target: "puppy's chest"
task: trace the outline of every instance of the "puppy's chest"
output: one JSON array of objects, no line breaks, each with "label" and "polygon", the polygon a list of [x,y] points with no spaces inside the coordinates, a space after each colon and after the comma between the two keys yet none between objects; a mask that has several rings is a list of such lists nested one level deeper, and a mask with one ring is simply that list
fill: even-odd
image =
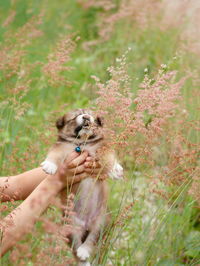
[{"label": "puppy's chest", "polygon": [[88,152],[90,156],[95,157],[98,149],[99,149],[101,145],[99,144],[101,143],[91,144],[78,144],[68,143],[64,144],[63,142],[63,145],[65,150],[65,154],[64,158],[65,160],[67,156],[71,154],[72,150],[73,151],[81,152],[86,151]]}]

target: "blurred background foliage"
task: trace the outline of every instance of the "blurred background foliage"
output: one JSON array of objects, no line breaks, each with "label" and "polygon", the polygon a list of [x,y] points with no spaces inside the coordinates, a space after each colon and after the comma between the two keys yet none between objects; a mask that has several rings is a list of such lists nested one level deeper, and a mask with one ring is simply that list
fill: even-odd
[{"label": "blurred background foliage", "polygon": [[[149,0],[133,1],[129,0],[76,1],[62,0],[56,1],[40,0],[0,0],[0,96],[0,155],[1,175],[13,175],[37,166],[43,159],[50,145],[55,141],[54,119],[68,110],[76,108],[91,107],[97,95],[97,88],[91,75],[98,76],[104,83],[111,78],[107,70],[110,65],[116,65],[116,59],[130,48],[131,50],[127,55],[128,68],[133,95],[137,94],[138,89],[146,74],[153,78],[161,67],[167,70],[177,70],[177,78],[188,77],[181,89],[182,98],[177,117],[187,122],[183,125],[184,137],[195,145],[195,149],[199,149],[199,108],[200,104],[199,77],[200,48],[198,42],[200,35],[198,27],[199,18],[198,14],[199,6],[198,1],[173,1],[173,5],[167,1]],[[152,167],[146,164],[135,164],[135,158],[129,154],[123,155],[126,174],[126,182],[109,181],[111,190],[110,205],[113,215],[117,219],[126,208],[127,212],[120,225],[115,225],[108,238],[108,245],[102,255],[102,265],[200,265],[200,252],[199,209],[198,200],[199,177],[193,169],[180,185],[162,183],[163,193],[154,193],[149,189],[152,177],[156,175],[160,165],[168,166],[166,162],[169,148],[179,131],[178,119],[174,118],[168,128],[162,140],[157,147],[156,161]],[[29,236],[26,241],[31,243],[32,256],[20,258],[13,263],[10,252],[1,260],[1,265],[40,265],[37,259],[35,244],[45,250],[46,246],[39,223],[36,236]],[[66,254],[59,254],[59,264],[55,264],[58,256],[51,256],[50,265],[62,265],[65,261]],[[193,198],[188,193],[192,183],[197,191]],[[52,61],[63,68],[50,69]],[[170,146],[165,139],[167,135],[171,136]],[[200,162],[195,158],[195,168]],[[94,260],[94,266],[99,263]],[[174,171],[173,167],[168,174]],[[127,207],[134,202],[133,206]],[[195,124],[195,128],[190,123]],[[9,208],[13,208],[12,203]]]}]

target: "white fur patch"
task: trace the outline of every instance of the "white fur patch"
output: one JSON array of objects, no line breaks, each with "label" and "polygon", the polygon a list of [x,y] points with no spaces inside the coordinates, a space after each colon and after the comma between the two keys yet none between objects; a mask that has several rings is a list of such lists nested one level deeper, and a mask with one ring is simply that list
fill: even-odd
[{"label": "white fur patch", "polygon": [[57,169],[58,168],[56,164],[47,160],[45,160],[45,161],[41,163],[42,168],[47,174],[51,174],[52,175],[56,173]]},{"label": "white fur patch", "polygon": [[80,246],[77,250],[77,256],[80,260],[84,261],[88,259],[90,255],[88,250],[87,249],[87,248]]},{"label": "white fur patch", "polygon": [[84,120],[83,121],[83,117],[86,116],[84,115],[89,116],[91,124],[92,123],[94,122],[94,119],[91,115],[87,114],[82,114],[78,116],[77,115],[76,122],[78,125],[82,125]]},{"label": "white fur patch", "polygon": [[108,173],[109,177],[113,179],[123,179],[124,174],[123,173],[123,168],[119,163],[115,162],[115,163],[112,170]]},{"label": "white fur patch", "polygon": [[90,262],[80,262],[79,261],[78,266],[91,266]]}]

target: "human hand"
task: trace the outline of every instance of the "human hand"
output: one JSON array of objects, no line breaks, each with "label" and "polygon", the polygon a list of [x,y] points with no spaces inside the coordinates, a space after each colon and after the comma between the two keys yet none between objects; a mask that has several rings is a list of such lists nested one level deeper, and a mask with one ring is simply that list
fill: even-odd
[{"label": "human hand", "polygon": [[66,160],[62,163],[58,169],[57,174],[56,174],[60,181],[67,183],[73,183],[80,182],[75,180],[81,180],[86,176],[84,172],[85,169],[84,164],[85,161],[88,155],[88,152],[85,151],[82,153],[81,154],[74,151],[68,156]]},{"label": "human hand", "polygon": [[57,172],[58,179],[68,184],[80,182],[80,181],[85,178],[89,176],[88,175],[96,177],[100,172],[101,174],[101,168],[102,168],[98,160],[93,158],[89,156],[87,151],[84,151],[84,152],[80,154],[74,151],[68,157],[62,164],[59,168]]},{"label": "human hand", "polygon": [[101,165],[99,160],[90,156],[87,156],[86,160],[84,164],[85,168],[85,172],[89,174],[89,175],[97,178],[102,180],[105,179],[106,175],[105,177],[103,169],[105,168]]}]

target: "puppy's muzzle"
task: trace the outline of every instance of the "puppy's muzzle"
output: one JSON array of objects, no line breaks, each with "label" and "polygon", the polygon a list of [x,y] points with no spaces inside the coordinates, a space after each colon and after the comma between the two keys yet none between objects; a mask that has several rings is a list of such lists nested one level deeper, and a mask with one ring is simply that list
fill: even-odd
[{"label": "puppy's muzzle", "polygon": [[83,115],[79,115],[76,119],[76,122],[78,126],[87,127],[89,127],[93,122],[94,124],[94,119],[91,115],[87,114],[81,114]]},{"label": "puppy's muzzle", "polygon": [[[90,129],[92,124],[94,123],[94,119],[91,115],[87,114],[83,114],[79,115],[76,119],[77,126],[75,130],[75,135],[77,136],[81,133],[85,133],[91,135]],[[86,130],[87,131],[82,131],[82,129]]]}]

